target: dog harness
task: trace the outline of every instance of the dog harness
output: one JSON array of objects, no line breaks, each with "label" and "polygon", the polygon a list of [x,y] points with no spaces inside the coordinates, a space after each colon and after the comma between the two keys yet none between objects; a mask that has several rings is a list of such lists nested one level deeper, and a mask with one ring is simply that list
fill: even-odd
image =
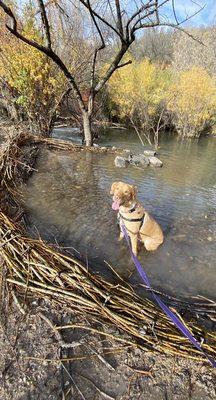
[{"label": "dog harness", "polygon": [[[119,211],[117,218],[119,226],[120,225],[120,221],[121,219],[126,221],[133,222],[140,222],[139,230],[140,230],[144,222],[145,212],[142,217],[138,218],[128,218],[124,217]],[[129,210],[128,211],[129,213],[133,213],[136,209],[136,204]]]}]

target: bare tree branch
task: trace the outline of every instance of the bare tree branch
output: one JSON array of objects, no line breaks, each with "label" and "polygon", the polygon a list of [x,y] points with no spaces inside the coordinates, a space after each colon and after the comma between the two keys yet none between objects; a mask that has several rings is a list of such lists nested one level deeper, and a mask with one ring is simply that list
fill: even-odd
[{"label": "bare tree branch", "polygon": [[[92,8],[92,12],[96,18],[97,18],[112,30],[116,33],[119,38],[124,41],[124,38],[123,38],[118,30],[114,28],[115,27],[111,24],[105,19],[94,10]],[[88,9],[89,9],[88,2],[84,0],[80,0],[81,3]]]},{"label": "bare tree branch", "polygon": [[176,24],[180,24],[179,23],[176,13],[175,8],[175,0],[172,0],[172,8],[174,16],[176,23]]},{"label": "bare tree branch", "polygon": [[116,55],[113,61],[110,65],[108,69],[101,80],[100,81],[96,86],[94,91],[95,93],[95,95],[99,92],[109,79],[113,73],[117,68],[124,55],[128,49],[130,45],[130,43],[126,44],[124,44],[120,49]]},{"label": "bare tree branch", "polygon": [[132,64],[132,60],[128,60],[128,61],[117,66],[116,69],[117,69],[121,68],[130,64]]},{"label": "bare tree branch", "polygon": [[115,3],[117,15],[117,24],[120,34],[123,39],[124,36],[123,25],[122,20],[122,16],[121,11],[120,4],[119,0],[115,0]]},{"label": "bare tree branch", "polygon": [[50,29],[48,20],[44,3],[43,4],[43,0],[37,0],[41,15],[41,17],[43,24],[46,36],[47,42],[47,46],[50,51],[52,47],[51,40]]},{"label": "bare tree branch", "polygon": [[[201,6],[200,4],[200,9],[195,12],[192,14],[188,16],[183,20],[179,21],[178,24],[175,25],[179,25],[178,26],[183,24],[191,19],[198,14],[203,10],[205,9],[206,5]],[[194,4],[198,5],[197,3]]]},{"label": "bare tree branch", "polygon": [[99,51],[105,48],[105,42],[101,31],[97,22],[94,14],[92,10],[92,8],[90,4],[90,0],[87,0],[88,5],[88,9],[91,16],[93,22],[100,37],[101,43],[101,45],[95,50],[93,59],[91,75],[91,87],[90,89],[92,97],[94,97],[94,92],[93,87],[94,89],[95,71],[96,63],[97,59],[97,55]]},{"label": "bare tree branch", "polygon": [[150,7],[154,6],[153,5],[152,3],[156,1],[154,0],[149,0],[147,4],[145,4],[136,11],[128,20],[126,26],[126,34],[129,39],[129,26],[134,19],[135,18],[142,12],[149,8]]}]

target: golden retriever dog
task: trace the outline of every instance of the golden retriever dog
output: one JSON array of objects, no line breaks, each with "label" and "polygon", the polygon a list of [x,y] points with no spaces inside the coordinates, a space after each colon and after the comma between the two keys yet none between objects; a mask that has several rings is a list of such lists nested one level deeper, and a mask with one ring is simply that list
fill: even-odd
[{"label": "golden retriever dog", "polygon": [[[118,217],[120,228],[122,223],[124,223],[131,241],[132,250],[135,255],[137,255],[138,247],[138,241],[142,242],[148,251],[154,251],[163,243],[164,239],[163,233],[161,228],[158,223],[154,220],[139,202],[137,199],[137,190],[136,186],[132,185],[122,182],[114,182],[111,187],[111,191],[110,194],[113,195],[113,201],[112,208],[118,212]],[[122,240],[124,236],[121,230],[119,240]]]}]

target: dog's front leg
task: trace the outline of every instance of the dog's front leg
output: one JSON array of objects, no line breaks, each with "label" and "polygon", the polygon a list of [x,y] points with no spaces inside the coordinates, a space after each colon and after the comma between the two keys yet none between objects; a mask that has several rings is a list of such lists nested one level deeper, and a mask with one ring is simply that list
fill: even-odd
[{"label": "dog's front leg", "polygon": [[137,235],[130,235],[131,242],[132,252],[135,253],[133,254],[137,256],[138,250],[137,252],[138,242]]},{"label": "dog's front leg", "polygon": [[119,241],[123,240],[124,236],[124,234],[120,229],[120,234],[118,240]]}]

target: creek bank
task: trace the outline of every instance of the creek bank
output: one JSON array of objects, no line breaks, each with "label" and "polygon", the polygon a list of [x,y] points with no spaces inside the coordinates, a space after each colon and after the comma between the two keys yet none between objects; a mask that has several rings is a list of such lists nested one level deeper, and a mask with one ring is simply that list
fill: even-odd
[{"label": "creek bank", "polygon": [[[205,363],[182,358],[148,352],[144,352],[138,348],[131,348],[125,344],[118,343],[110,337],[105,341],[102,335],[89,331],[87,336],[85,331],[75,329],[55,330],[56,326],[83,324],[95,328],[96,323],[92,324],[81,314],[77,315],[72,312],[69,307],[46,298],[35,299],[27,298],[27,311],[23,314],[15,301],[4,304],[7,313],[2,313],[3,323],[0,332],[0,363],[3,367],[1,373],[0,398],[6,400],[35,399],[48,400],[62,400],[62,393],[69,393],[68,399],[81,399],[76,387],[82,392],[86,399],[128,400],[135,399],[146,400],[165,399],[186,400],[190,399],[203,400],[214,400],[216,395],[215,371]],[[112,327],[103,325],[103,331],[112,335],[114,331]],[[59,357],[69,359],[64,364],[60,362]],[[19,294],[18,300],[22,306],[22,299]],[[73,377],[73,381],[69,378],[69,374]],[[51,358],[51,362],[44,361]]]}]

